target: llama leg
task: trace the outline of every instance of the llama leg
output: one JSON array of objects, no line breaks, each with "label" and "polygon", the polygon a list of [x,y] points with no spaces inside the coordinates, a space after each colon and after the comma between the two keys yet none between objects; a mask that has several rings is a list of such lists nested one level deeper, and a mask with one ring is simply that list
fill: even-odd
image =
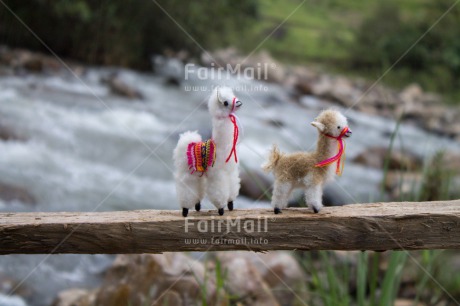
[{"label": "llama leg", "polygon": [[227,173],[223,171],[219,171],[214,173],[207,178],[206,193],[208,197],[211,202],[218,210],[219,215],[224,215],[224,208],[227,203],[229,198],[229,194],[228,181]]},{"label": "llama leg", "polygon": [[323,205],[322,204],[322,192],[323,192],[321,184],[317,184],[311,186],[305,190],[305,199],[308,206],[310,208],[315,212],[313,213],[318,213],[321,209]]},{"label": "llama leg", "polygon": [[272,198],[272,206],[274,209],[274,213],[276,214],[280,213],[283,208],[287,207],[289,196],[291,192],[293,187],[291,183],[289,182],[285,182],[275,181],[273,193]]},{"label": "llama leg", "polygon": [[176,179],[176,189],[179,202],[182,209],[182,216],[187,217],[189,209],[194,207],[195,203],[200,203],[203,197],[203,193],[202,191],[201,184],[203,184],[202,180],[199,176],[188,174],[190,173],[183,173],[182,176]]},{"label": "llama leg", "polygon": [[234,207],[234,203],[233,203],[237,197],[239,193],[240,187],[240,180],[238,168],[234,168],[232,172],[230,172],[229,177],[229,189],[230,187],[229,193],[230,193],[228,201],[228,208],[231,212],[232,211]]},{"label": "llama leg", "polygon": [[199,180],[199,183],[198,190],[200,202],[199,200],[195,205],[195,209],[197,212],[201,210],[201,200],[204,198],[205,194],[206,179],[205,178],[201,178],[201,180]]}]

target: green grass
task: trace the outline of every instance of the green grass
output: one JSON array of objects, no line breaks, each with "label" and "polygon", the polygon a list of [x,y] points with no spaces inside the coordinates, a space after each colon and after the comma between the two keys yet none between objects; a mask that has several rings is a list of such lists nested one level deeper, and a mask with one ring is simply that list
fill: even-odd
[{"label": "green grass", "polygon": [[[346,259],[338,257],[334,252],[327,251],[311,252],[297,252],[299,262],[311,280],[307,284],[309,300],[304,301],[311,305],[339,306],[344,305],[373,306],[382,306],[393,305],[396,299],[400,298],[401,291],[407,292],[405,298],[412,300],[416,306],[420,301],[425,305],[434,305],[441,301],[446,301],[442,305],[456,304],[453,299],[460,300],[460,275],[452,270],[450,263],[458,254],[453,251],[437,250],[425,250],[423,251],[395,251],[383,253],[370,252],[350,253]],[[407,274],[411,275],[412,279],[402,278]]]},{"label": "green grass", "polygon": [[[400,280],[408,253],[406,252],[392,252],[388,257],[388,268],[383,272],[378,270],[378,265],[373,264],[369,270],[368,258],[371,252],[364,252],[357,254],[350,255],[348,258],[350,262],[357,258],[356,267],[346,262],[341,262],[345,259],[338,260],[333,252],[323,251],[319,251],[319,261],[314,259],[310,252],[298,259],[305,270],[312,279],[310,286],[311,294],[311,300],[307,302],[312,305],[318,304],[327,306],[352,305],[364,306],[379,305],[392,305],[395,299],[399,288]],[[373,263],[380,263],[380,253],[373,253]],[[356,295],[353,295],[350,291],[353,279],[355,279]],[[370,294],[366,294],[368,289]],[[378,297],[376,293],[378,290]]]},{"label": "green grass", "polygon": [[[380,1],[376,0],[307,0],[296,10],[303,0],[259,0],[259,19],[254,26],[244,29],[244,36],[237,32],[230,41],[246,52],[252,52],[261,43],[257,50],[266,49],[278,59],[286,63],[315,65],[333,73],[339,73],[351,77],[363,77],[372,81],[378,79],[393,63],[385,63],[379,68],[372,68],[367,70],[362,67],[358,70],[350,66],[350,48],[355,40],[355,34],[362,21],[371,15]],[[384,84],[400,89],[414,82],[421,84],[425,91],[442,92],[447,103],[456,104],[460,99],[460,91],[453,85],[456,81],[445,67],[431,67],[428,71],[416,71],[396,66],[382,80]],[[425,18],[424,6],[429,0],[386,0],[397,5],[402,19],[411,20],[420,20]],[[286,22],[272,35],[268,35],[280,25],[284,20]]]},{"label": "green grass", "polygon": [[[348,58],[346,46],[353,42],[355,29],[360,25],[361,21],[371,13],[377,4],[377,0],[368,1],[364,0],[349,1],[345,0],[307,0],[299,7],[301,0],[268,0],[264,1],[260,0],[259,5],[260,14],[259,21],[255,27],[246,33],[247,39],[243,39],[243,48],[249,52],[267,37],[269,33],[282,23],[287,17],[291,15],[280,28],[284,35],[277,36],[275,32],[261,47],[268,50],[282,59],[289,61],[333,63],[344,61]],[[428,0],[408,0],[404,1],[388,0],[398,4],[401,9],[402,16],[419,14],[421,5]]]}]

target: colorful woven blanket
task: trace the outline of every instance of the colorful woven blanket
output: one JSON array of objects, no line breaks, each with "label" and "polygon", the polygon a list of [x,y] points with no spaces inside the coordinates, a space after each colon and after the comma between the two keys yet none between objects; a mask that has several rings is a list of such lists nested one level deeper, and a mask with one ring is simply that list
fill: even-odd
[{"label": "colorful woven blanket", "polygon": [[213,166],[216,158],[216,148],[215,144],[213,140],[209,139],[208,141],[202,142],[197,143],[193,142],[188,145],[187,154],[188,164],[192,174],[197,171],[203,174],[208,170],[208,168]]}]

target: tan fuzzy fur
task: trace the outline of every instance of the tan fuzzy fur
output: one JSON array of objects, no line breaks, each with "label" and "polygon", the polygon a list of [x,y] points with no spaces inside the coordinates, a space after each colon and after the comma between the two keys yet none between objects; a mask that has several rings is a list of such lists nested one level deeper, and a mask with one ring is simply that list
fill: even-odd
[{"label": "tan fuzzy fur", "polygon": [[283,208],[287,206],[287,201],[292,189],[301,187],[305,189],[305,196],[308,205],[318,212],[322,206],[321,200],[322,192],[322,188],[325,182],[334,175],[335,163],[324,167],[315,167],[316,164],[326,159],[331,157],[337,153],[337,141],[324,135],[327,134],[337,137],[345,126],[348,124],[346,118],[336,110],[325,110],[311,123],[317,128],[319,132],[316,151],[310,152],[299,152],[288,154],[280,152],[275,144],[269,156],[268,162],[262,168],[267,172],[274,172],[275,180],[274,192],[272,200],[272,206],[276,208]]},{"label": "tan fuzzy fur", "polygon": [[313,173],[314,179],[316,182],[321,183],[327,172],[320,168],[315,168],[314,165],[321,160],[317,156],[316,152],[297,152],[289,154],[281,153],[275,144],[270,156],[270,162],[271,164],[264,166],[264,170],[268,171],[273,171],[276,178],[278,180],[287,182],[288,181],[295,183],[304,178],[309,173]]}]

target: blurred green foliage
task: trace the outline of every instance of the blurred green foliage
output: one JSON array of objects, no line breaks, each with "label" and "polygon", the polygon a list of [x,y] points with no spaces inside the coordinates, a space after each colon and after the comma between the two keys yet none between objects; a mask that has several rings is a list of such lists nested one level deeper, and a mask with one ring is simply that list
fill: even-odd
[{"label": "blurred green foliage", "polygon": [[[246,1],[214,0],[191,1],[173,0],[138,1],[130,0],[97,1],[83,0],[6,0],[5,2],[52,50],[61,55],[96,64],[129,66],[139,68],[149,68],[149,58],[152,53],[162,53],[167,49],[188,51],[193,55],[199,55],[204,49],[211,50],[232,45],[248,53],[258,49],[266,49],[275,55],[279,60],[294,63],[320,63],[330,70],[374,79],[380,77],[388,68],[397,63],[383,81],[390,85],[400,87],[416,81],[426,90],[442,92],[453,100],[460,97],[460,5],[446,13],[456,0],[404,0],[308,0],[250,0]],[[5,8],[0,5],[0,44],[23,47],[45,51],[43,45]],[[442,16],[442,21],[435,23]]]},{"label": "blurred green foliage", "polygon": [[[228,44],[233,33],[238,33],[254,19],[257,14],[256,0],[244,1],[216,0],[196,1],[166,0],[146,1],[124,0],[101,1],[81,0],[9,0],[4,3],[41,39],[57,54],[78,59],[90,63],[139,67],[147,68],[150,54],[163,52],[167,48],[174,50],[184,49],[197,54],[202,52],[198,43],[208,50]],[[42,50],[46,48],[3,6],[0,10],[0,43]]]},{"label": "blurred green foliage", "polygon": [[460,84],[458,80],[460,76],[460,31],[460,12],[458,8],[449,9],[455,2],[451,0],[439,0],[425,3],[421,6],[422,10],[416,15],[403,16],[398,4],[391,2],[381,2],[370,16],[364,20],[356,32],[354,43],[350,47],[350,57],[354,68],[361,69],[374,69],[379,68],[386,70],[396,63],[396,76],[403,79],[417,81],[426,89],[443,92],[456,90]]},{"label": "blurred green foliage", "polygon": [[[407,0],[403,1],[393,0],[311,0],[304,2],[300,0],[259,0],[259,19],[243,38],[242,49],[249,52],[273,31],[270,39],[266,40],[261,48],[267,49],[281,60],[298,63],[319,64],[330,70],[343,74],[377,79],[394,64],[399,61],[384,78],[382,82],[399,88],[414,82],[421,84],[424,90],[442,92],[449,101],[460,101],[459,78],[460,40],[456,39],[460,33],[460,5],[456,6],[446,14],[447,10],[454,4],[456,0]],[[415,42],[415,47],[406,53]],[[435,23],[442,16],[442,21]],[[421,37],[428,30],[427,34]]]}]

